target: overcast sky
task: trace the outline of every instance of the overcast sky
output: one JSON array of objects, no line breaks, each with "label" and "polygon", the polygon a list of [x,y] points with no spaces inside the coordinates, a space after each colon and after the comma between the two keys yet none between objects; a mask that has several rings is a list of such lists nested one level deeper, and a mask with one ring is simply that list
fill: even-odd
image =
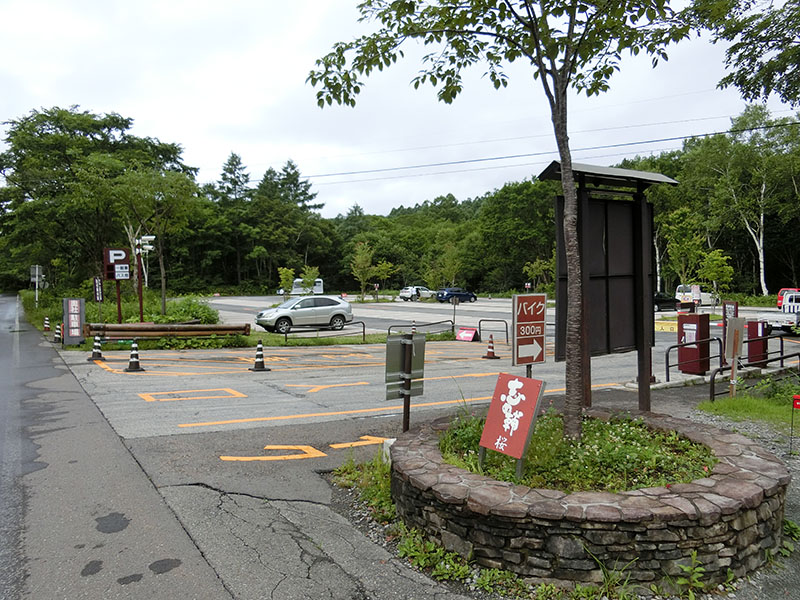
[{"label": "overcast sky", "polygon": [[[115,112],[135,120],[132,133],[182,145],[186,164],[199,168],[199,183],[216,181],[231,151],[240,155],[254,184],[270,166],[278,170],[291,158],[311,181],[327,218],[345,213],[357,202],[368,214],[387,214],[394,206],[411,205],[451,193],[460,200],[481,196],[507,183],[535,176],[557,156],[547,105],[540,84],[523,64],[512,68],[510,87],[496,92],[479,70],[469,76],[461,96],[451,106],[439,102],[430,86],[415,91],[409,82],[420,67],[412,48],[406,61],[369,78],[354,107],[317,108],[315,90],[305,80],[316,59],[327,53],[335,42],[349,40],[366,29],[357,22],[356,0],[60,0],[0,0],[0,121],[20,118],[34,109],[76,106],[95,113]],[[573,95],[570,99],[570,137],[574,161],[611,166],[626,157],[681,147],[681,140],[651,141],[725,130],[745,106],[736,91],[715,88],[723,73],[723,49],[696,38],[671,48],[669,61],[652,70],[648,58],[625,59],[607,94],[589,99]],[[356,174],[326,175],[455,162],[459,164]],[[792,113],[777,101],[768,103],[776,118]]]}]

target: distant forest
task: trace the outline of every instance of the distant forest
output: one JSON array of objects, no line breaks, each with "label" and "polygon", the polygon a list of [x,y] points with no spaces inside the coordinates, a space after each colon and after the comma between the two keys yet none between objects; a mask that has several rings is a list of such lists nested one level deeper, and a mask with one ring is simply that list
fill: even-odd
[{"label": "distant forest", "polygon": [[[388,216],[368,215],[357,205],[333,219],[321,218],[314,189],[291,160],[279,170],[269,168],[256,183],[237,154],[230,154],[215,184],[197,184],[195,170],[183,163],[180,146],[128,134],[133,120],[113,114],[98,115],[72,108],[35,111],[10,123],[6,151],[0,154],[0,171],[5,179],[0,190],[0,286],[8,291],[28,287],[30,265],[42,264],[47,283],[59,289],[89,289],[90,279],[101,274],[103,247],[131,247],[143,235],[157,236],[147,257],[149,287],[163,286],[171,293],[273,293],[280,285],[279,268],[293,269],[298,278],[305,267],[317,267],[328,291],[357,290],[364,277],[388,290],[410,284],[463,286],[483,294],[522,290],[527,281],[537,290],[552,291],[555,241],[554,204],[559,185],[528,178],[473,198],[458,199],[449,194],[406,207],[395,207]],[[763,295],[800,283],[800,130],[795,119],[773,119],[765,107],[753,104],[732,122],[731,132],[686,141],[680,150],[624,161],[616,166],[662,173],[681,182],[678,187],[656,186],[646,192],[654,207],[654,244],[657,275],[664,289],[674,290],[676,283],[698,283],[721,290]]]}]

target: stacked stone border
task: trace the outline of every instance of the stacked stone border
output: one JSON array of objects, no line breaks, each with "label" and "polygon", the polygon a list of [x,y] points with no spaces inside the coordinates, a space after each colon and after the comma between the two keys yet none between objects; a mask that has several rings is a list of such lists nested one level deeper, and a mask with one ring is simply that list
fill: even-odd
[{"label": "stacked stone border", "polygon": [[[392,493],[399,515],[407,525],[418,528],[447,548],[486,567],[510,570],[534,582],[555,582],[561,585],[603,582],[603,573],[598,561],[607,569],[622,570],[631,582],[668,584],[683,573],[679,565],[688,565],[693,550],[706,571],[702,581],[715,584],[725,580],[729,569],[739,578],[764,565],[770,552],[781,545],[786,490],[792,476],[781,460],[748,438],[726,430],[660,414],[630,412],[656,431],[675,431],[693,441],[707,445],[719,460],[709,476],[689,483],[616,493],[594,492],[565,493],[493,480],[444,463],[438,447],[438,434],[450,425],[446,418],[401,435],[391,448],[392,469],[391,478]],[[614,415],[608,411],[588,409],[588,416],[609,420]]]}]

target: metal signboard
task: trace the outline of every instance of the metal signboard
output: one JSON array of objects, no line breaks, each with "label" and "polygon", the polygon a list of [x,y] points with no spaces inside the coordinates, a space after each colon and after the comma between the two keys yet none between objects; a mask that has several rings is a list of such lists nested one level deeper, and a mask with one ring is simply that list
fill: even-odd
[{"label": "metal signboard", "polygon": [[725,345],[725,358],[731,361],[742,355],[745,325],[745,319],[740,317],[732,317],[727,319],[727,327]]},{"label": "metal signboard", "polygon": [[[403,389],[405,360],[404,335],[392,335],[387,338],[386,351],[386,369],[385,373],[386,391],[386,400],[403,398]],[[423,394],[424,359],[425,349],[425,333],[421,333],[412,335],[412,353],[410,369],[411,387],[411,396],[418,396]]]},{"label": "metal signboard", "polygon": [[103,296],[103,280],[98,277],[94,277],[94,298],[96,302],[103,302],[104,297]]},{"label": "metal signboard", "polygon": [[82,298],[63,298],[63,313],[64,329],[62,333],[63,344],[68,345],[75,345],[84,342],[83,331],[83,325],[85,321],[85,300]]},{"label": "metal signboard", "polygon": [[30,265],[30,283],[41,283],[44,277],[41,265]]},{"label": "metal signboard", "polygon": [[530,294],[526,295],[513,295],[512,327],[513,331],[512,352],[512,365],[517,366],[545,362],[545,336],[546,294]]},{"label": "metal signboard", "polygon": [[480,446],[508,455],[517,459],[521,459],[528,445],[535,421],[541,408],[541,398],[544,387],[544,381],[502,373],[498,377],[480,441]]},{"label": "metal signboard", "polygon": [[105,279],[118,280],[130,278],[130,260],[129,251],[125,248],[104,248],[103,254],[104,270],[104,275]]},{"label": "metal signboard", "polygon": [[126,280],[130,279],[130,266],[127,264],[114,264],[114,279],[119,280]]}]

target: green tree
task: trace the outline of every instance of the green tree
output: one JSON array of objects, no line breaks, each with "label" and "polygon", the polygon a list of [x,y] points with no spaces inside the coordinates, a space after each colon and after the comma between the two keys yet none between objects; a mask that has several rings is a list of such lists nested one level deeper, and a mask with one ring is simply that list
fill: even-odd
[{"label": "green tree", "polygon": [[[122,209],[127,219],[128,240],[133,250],[135,239],[143,235],[155,235],[154,245],[158,261],[161,287],[161,314],[166,315],[167,282],[165,256],[165,245],[169,243],[173,234],[177,233],[187,226],[189,214],[196,197],[197,189],[195,182],[185,172],[151,169],[129,170],[119,178],[116,189],[118,196],[125,200]],[[137,271],[137,278],[142,276]]]},{"label": "green tree", "polygon": [[746,108],[740,116],[732,120],[732,133],[721,134],[687,144],[686,175],[694,184],[702,188],[709,199],[711,212],[721,224],[729,228],[736,224],[740,225],[752,243],[758,266],[759,287],[763,296],[768,294],[766,274],[766,233],[772,219],[777,219],[780,207],[785,200],[785,180],[782,174],[786,166],[781,140],[786,134],[785,129],[795,127],[789,119],[771,120],[768,109],[761,105],[751,105]]},{"label": "green tree", "polygon": [[540,82],[549,105],[561,165],[563,194],[565,198],[563,228],[567,260],[567,316],[565,432],[574,439],[580,437],[580,417],[584,393],[584,375],[590,367],[585,360],[588,341],[582,336],[583,308],[581,260],[577,234],[577,193],[573,175],[567,123],[567,99],[570,86],[591,96],[606,90],[624,52],[651,54],[655,63],[665,57],[666,44],[688,36],[689,26],[676,22],[667,0],[630,0],[612,3],[585,3],[574,0],[566,3],[554,0],[472,0],[464,2],[441,0],[398,2],[387,0],[364,0],[359,6],[363,21],[378,24],[377,31],[350,42],[338,42],[330,53],[318,60],[307,80],[321,87],[316,98],[321,107],[334,102],[353,106],[364,84],[360,77],[392,65],[403,55],[402,44],[411,39],[437,48],[423,58],[423,70],[414,80],[415,87],[428,82],[438,90],[438,99],[450,103],[462,90],[462,72],[470,66],[481,64],[495,89],[508,85],[505,66],[518,60],[525,61]]},{"label": "green tree", "polygon": [[359,242],[355,247],[350,261],[351,273],[359,283],[361,300],[363,302],[365,298],[366,290],[369,280],[373,277],[375,268],[373,264],[373,260],[374,250],[367,242]]},{"label": "green tree", "polygon": [[710,252],[704,256],[696,274],[701,282],[708,282],[716,292],[727,290],[733,277],[734,269],[729,264],[730,257],[725,255],[721,250],[717,249]]},{"label": "green tree", "polygon": [[695,0],[694,11],[700,23],[713,31],[713,42],[723,42],[727,44],[725,64],[730,71],[720,82],[720,87],[734,86],[739,90],[743,98],[750,101],[765,100],[773,93],[783,101],[796,106],[800,100],[800,3],[794,0],[776,4],[770,0]]},{"label": "green tree", "polygon": [[374,274],[381,283],[381,288],[386,288],[386,282],[398,269],[390,262],[382,259],[374,268]]},{"label": "green tree", "polygon": [[316,279],[319,277],[319,268],[314,266],[305,265],[300,275],[302,281],[302,285],[304,289],[309,290],[313,290]]},{"label": "green tree", "polygon": [[49,281],[73,285],[99,273],[103,247],[121,244],[124,238],[116,197],[113,193],[117,179],[130,169],[153,169],[175,171],[191,177],[194,171],[181,163],[181,147],[154,139],[136,137],[129,133],[133,120],[114,113],[99,115],[73,107],[66,109],[56,107],[32,112],[24,117],[8,121],[7,149],[0,154],[0,171],[4,177],[2,231],[5,248],[11,250],[0,259],[6,265],[3,270],[24,273],[31,262],[49,266],[57,257],[66,267],[58,279],[47,272]]},{"label": "green tree", "polygon": [[671,272],[675,274],[680,284],[688,284],[694,282],[696,272],[705,254],[703,238],[697,222],[697,216],[689,207],[683,207],[671,213],[669,222],[664,224],[664,236],[666,240],[666,245],[668,260],[667,265]]},{"label": "green tree", "polygon": [[295,273],[294,269],[286,267],[278,267],[279,279],[279,283],[283,292],[284,297],[288,296],[293,287],[295,277]]}]

